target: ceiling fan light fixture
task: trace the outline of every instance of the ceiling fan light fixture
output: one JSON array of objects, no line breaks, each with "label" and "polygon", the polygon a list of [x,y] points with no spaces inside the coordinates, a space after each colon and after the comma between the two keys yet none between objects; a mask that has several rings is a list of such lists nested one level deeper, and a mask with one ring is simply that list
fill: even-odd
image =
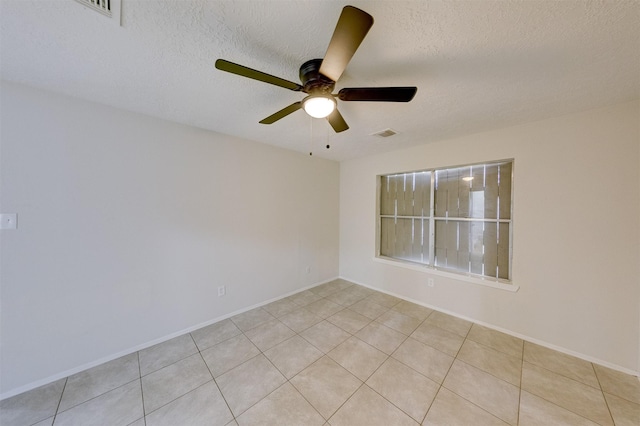
[{"label": "ceiling fan light fixture", "polygon": [[313,95],[306,97],[303,101],[303,107],[306,113],[312,117],[317,118],[324,118],[330,115],[336,108],[336,102],[333,96],[319,95]]}]

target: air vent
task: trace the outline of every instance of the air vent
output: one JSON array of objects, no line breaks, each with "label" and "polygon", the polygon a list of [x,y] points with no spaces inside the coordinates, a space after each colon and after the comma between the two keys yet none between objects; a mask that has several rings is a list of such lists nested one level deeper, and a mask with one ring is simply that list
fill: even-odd
[{"label": "air vent", "polygon": [[92,10],[96,11],[105,16],[113,19],[113,21],[120,25],[120,20],[121,0],[74,0],[77,2],[87,7]]},{"label": "air vent", "polygon": [[113,16],[112,15],[111,6],[111,0],[75,0],[78,2],[109,17]]},{"label": "air vent", "polygon": [[376,136],[384,138],[392,136],[397,134],[397,132],[392,129],[388,128],[386,129],[372,134],[372,136]]}]

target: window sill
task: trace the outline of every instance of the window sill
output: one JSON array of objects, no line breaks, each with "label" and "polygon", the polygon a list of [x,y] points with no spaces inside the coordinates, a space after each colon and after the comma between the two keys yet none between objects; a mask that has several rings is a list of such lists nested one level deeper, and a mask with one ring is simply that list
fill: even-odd
[{"label": "window sill", "polygon": [[383,257],[374,257],[373,261],[392,266],[413,270],[433,275],[442,276],[451,279],[489,287],[512,292],[517,292],[520,287],[514,284],[508,283],[502,280],[491,278],[483,278],[469,274],[457,273],[442,270],[429,266]]}]

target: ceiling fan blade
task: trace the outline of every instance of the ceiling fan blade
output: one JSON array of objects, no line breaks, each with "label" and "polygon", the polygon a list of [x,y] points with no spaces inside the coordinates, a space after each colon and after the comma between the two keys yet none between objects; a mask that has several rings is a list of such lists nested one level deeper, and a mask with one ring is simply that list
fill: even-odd
[{"label": "ceiling fan blade", "polygon": [[345,6],[340,16],[319,71],[323,75],[335,81],[339,79],[354,54],[360,45],[373,24],[373,17],[367,13],[352,6]]},{"label": "ceiling fan blade", "polygon": [[340,113],[337,108],[326,118],[336,133],[338,133],[349,129],[349,127]]},{"label": "ceiling fan blade", "polygon": [[370,101],[393,102],[408,102],[412,100],[417,91],[417,87],[375,87],[373,88],[344,88],[339,91],[338,98],[343,101]]},{"label": "ceiling fan blade", "polygon": [[221,70],[256,80],[264,82],[295,91],[302,91],[303,87],[296,83],[259,71],[221,59],[215,61],[215,67]]},{"label": "ceiling fan blade", "polygon": [[267,117],[258,123],[265,124],[271,124],[298,110],[302,107],[302,102],[298,101]]}]

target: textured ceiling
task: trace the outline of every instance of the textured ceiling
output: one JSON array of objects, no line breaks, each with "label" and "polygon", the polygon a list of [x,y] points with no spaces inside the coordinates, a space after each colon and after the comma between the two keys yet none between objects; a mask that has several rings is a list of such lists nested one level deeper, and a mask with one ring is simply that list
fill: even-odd
[{"label": "textured ceiling", "polygon": [[[301,110],[271,125],[260,125],[257,121],[302,98],[303,94],[215,70],[213,63],[221,57],[298,83],[298,68],[305,60],[323,57],[344,2],[326,1],[232,1],[186,0],[179,1],[122,0],[121,26],[72,0],[0,0],[0,70],[2,78],[121,108],[261,142],[337,160],[343,160],[640,98],[640,1],[569,1],[353,1],[349,3],[370,13],[376,21],[335,88],[415,85],[419,89],[413,101],[407,104],[342,102],[338,106],[351,129],[336,135],[325,120],[311,119]],[[399,134],[385,139],[369,135],[389,127]]]}]

